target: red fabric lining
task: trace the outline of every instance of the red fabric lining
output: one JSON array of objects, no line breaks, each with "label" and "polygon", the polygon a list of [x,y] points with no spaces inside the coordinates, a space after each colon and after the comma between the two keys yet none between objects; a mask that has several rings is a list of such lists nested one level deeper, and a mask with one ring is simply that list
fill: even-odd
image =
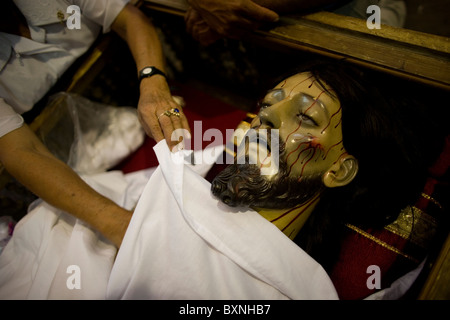
[{"label": "red fabric lining", "polygon": [[[226,129],[230,129],[234,130],[237,126],[246,116],[246,112],[238,109],[199,90],[185,85],[181,85],[177,84],[173,94],[183,97],[186,104],[183,111],[187,116],[193,137],[191,138],[194,140],[198,134],[201,139],[206,130],[214,128],[219,129],[222,133],[224,141],[202,141],[201,145],[202,149],[212,144],[216,145],[226,143]],[[142,146],[120,164],[113,169],[117,170],[121,170],[125,173],[133,172],[159,165],[153,150],[155,143],[154,139],[146,138]],[[202,132],[194,132],[194,121],[201,121]],[[197,146],[192,140],[192,149]]]}]

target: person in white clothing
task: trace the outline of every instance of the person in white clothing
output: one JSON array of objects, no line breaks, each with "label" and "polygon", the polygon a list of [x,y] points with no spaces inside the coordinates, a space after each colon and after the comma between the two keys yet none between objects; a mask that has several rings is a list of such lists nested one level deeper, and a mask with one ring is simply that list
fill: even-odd
[{"label": "person in white clothing", "polygon": [[[140,94],[138,113],[142,124],[148,135],[159,141],[165,137],[170,137],[173,130],[177,128],[188,128],[187,121],[179,106],[172,98],[164,73],[164,63],[160,43],[154,28],[149,20],[141,11],[126,0],[106,0],[96,1],[74,0],[58,0],[46,1],[46,5],[32,0],[9,0],[2,2],[0,17],[0,162],[8,172],[31,191],[49,203],[87,221],[96,226],[107,235],[111,234],[109,229],[113,224],[111,220],[122,221],[117,227],[124,233],[132,212],[122,208],[96,192],[80,179],[76,173],[52,155],[25,123],[21,115],[32,108],[48,91],[75,60],[88,50],[100,32],[116,31],[127,42],[136,63],[140,78]],[[73,4],[80,9],[80,28],[70,29],[67,24],[72,15],[68,9]],[[120,238],[110,238],[116,245],[120,245]]]}]

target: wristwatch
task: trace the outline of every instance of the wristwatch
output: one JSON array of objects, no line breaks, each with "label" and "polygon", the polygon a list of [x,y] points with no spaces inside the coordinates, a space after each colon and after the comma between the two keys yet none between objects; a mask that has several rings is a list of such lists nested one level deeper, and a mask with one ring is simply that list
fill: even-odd
[{"label": "wristwatch", "polygon": [[166,76],[164,72],[153,66],[149,66],[145,67],[139,71],[139,82],[143,81],[141,80],[147,77],[150,77],[157,74],[161,75],[166,78]]}]

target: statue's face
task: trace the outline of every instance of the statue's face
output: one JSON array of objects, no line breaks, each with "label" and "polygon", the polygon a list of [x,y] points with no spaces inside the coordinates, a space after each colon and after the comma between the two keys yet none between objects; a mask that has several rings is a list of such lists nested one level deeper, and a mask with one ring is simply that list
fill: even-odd
[{"label": "statue's face", "polygon": [[[304,176],[320,174],[328,170],[345,152],[343,144],[341,120],[342,116],[340,103],[338,99],[323,89],[309,73],[301,73],[287,79],[279,84],[264,97],[259,114],[252,123],[252,127],[256,129],[278,129],[281,149],[284,149],[285,156],[282,160],[286,162],[289,176],[296,179],[301,180]],[[326,88],[329,92],[333,92],[330,88]]]},{"label": "statue's face", "polygon": [[[268,93],[263,100],[259,114],[252,123],[252,129],[257,132],[271,132],[273,128],[277,134],[270,134],[268,139],[279,139],[279,164],[273,174],[261,174],[263,166],[267,166],[267,159],[273,156],[275,150],[270,150],[269,157],[262,159],[255,155],[257,150],[251,145],[254,141],[247,145],[245,153],[237,154],[237,158],[245,156],[251,159],[257,158],[256,164],[233,164],[228,167],[216,177],[212,185],[212,192],[224,202],[233,206],[250,206],[260,208],[277,209],[290,208],[305,203],[313,197],[316,197],[324,186],[323,178],[333,165],[337,164],[346,153],[342,141],[341,118],[341,106],[337,98],[322,88],[310,73],[301,73],[284,80]],[[270,141],[258,140],[264,141],[264,145],[272,145]]]}]

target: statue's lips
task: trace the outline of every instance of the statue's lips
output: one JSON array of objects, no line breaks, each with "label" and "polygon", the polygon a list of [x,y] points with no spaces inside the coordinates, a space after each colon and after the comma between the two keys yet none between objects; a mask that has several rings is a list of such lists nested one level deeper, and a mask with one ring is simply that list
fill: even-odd
[{"label": "statue's lips", "polygon": [[241,144],[241,150],[238,154],[238,158],[244,157],[247,159],[246,163],[255,164],[260,164],[264,162],[271,155],[270,138],[265,133],[259,132],[254,131],[254,132],[245,136]]},{"label": "statue's lips", "polygon": [[277,130],[264,130],[252,130],[252,132],[248,132],[243,138],[239,146],[235,160],[235,164],[241,165],[242,164],[257,165],[261,170],[260,174],[269,177],[275,176],[278,172],[279,168],[279,147],[279,138]]}]

